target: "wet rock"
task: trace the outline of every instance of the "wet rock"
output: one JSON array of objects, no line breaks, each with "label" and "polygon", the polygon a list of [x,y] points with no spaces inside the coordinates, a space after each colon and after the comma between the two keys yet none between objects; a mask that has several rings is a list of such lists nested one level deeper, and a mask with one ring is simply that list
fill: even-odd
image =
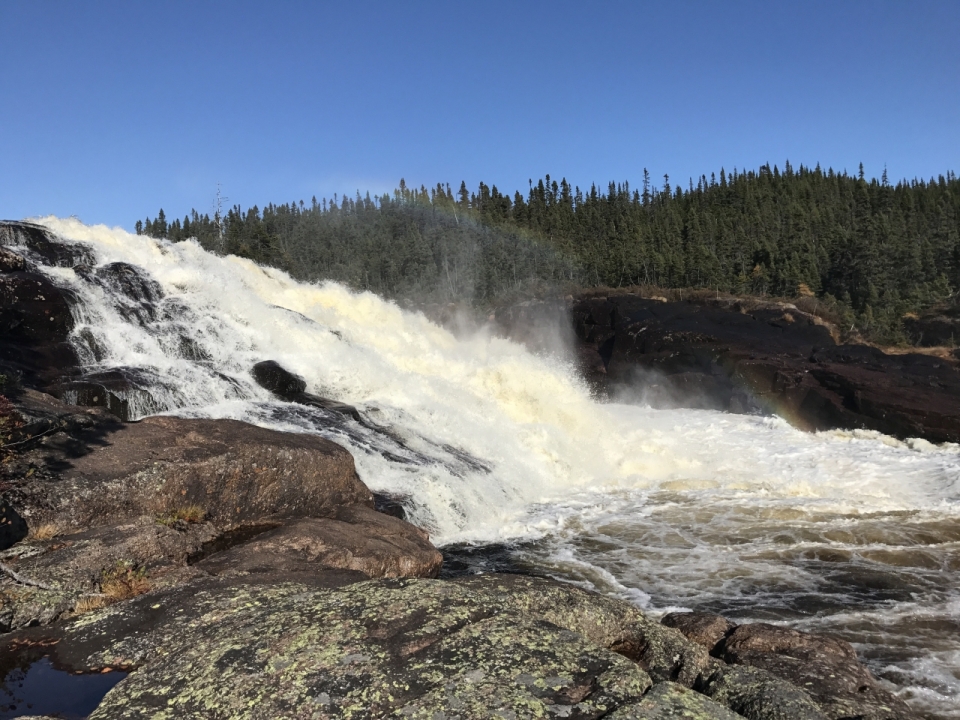
[{"label": "wet rock", "polygon": [[161,407],[154,398],[149,389],[156,386],[156,378],[134,368],[117,367],[110,370],[82,374],[70,379],[52,385],[48,389],[51,394],[69,404],[86,407],[103,407],[120,420],[127,421],[160,411]]},{"label": "wet rock", "polygon": [[758,668],[742,666],[718,666],[701,687],[702,692],[716,702],[751,720],[826,720],[826,716],[808,694],[792,684]]},{"label": "wet rock", "polygon": [[723,642],[726,637],[736,626],[731,622],[719,615],[703,612],[677,612],[665,615],[661,620],[661,624],[679,630],[685,637],[707,649],[710,653],[718,656],[723,650]]},{"label": "wet rock", "polygon": [[363,506],[340,508],[334,518],[309,518],[289,522],[278,528],[263,533],[246,543],[212,555],[198,563],[196,567],[215,575],[274,572],[311,572],[319,566],[355,570],[372,577],[435,577],[439,572],[443,556],[430,544],[426,533],[410,524]]},{"label": "wet rock", "polygon": [[740,625],[728,635],[724,644],[723,659],[729,663],[761,668],[802,688],[818,703],[825,715],[833,720],[855,716],[867,720],[900,720],[917,717],[902,700],[884,688],[858,660],[854,648],[848,643],[835,639],[762,623]]},{"label": "wet rock", "polygon": [[200,580],[184,588],[156,593],[79,618],[63,628],[53,651],[58,662],[77,669],[117,666],[139,667],[106,696],[90,719],[122,717],[249,716],[251,706],[259,717],[278,717],[312,708],[323,717],[396,716],[419,718],[544,717],[598,718],[640,701],[652,682],[640,666],[570,629],[497,602],[459,583],[409,579],[371,581],[323,591],[300,583],[279,583],[267,586],[222,586]]},{"label": "wet rock", "polygon": [[70,241],[57,237],[45,227],[28,222],[0,221],[0,246],[6,246],[27,254],[30,260],[49,266],[74,268],[81,265],[92,266],[96,260],[91,248],[81,243]]},{"label": "wet rock", "polygon": [[662,682],[656,684],[647,692],[639,703],[618,709],[606,717],[610,720],[741,720],[742,716],[699,693],[672,682]]},{"label": "wet rock", "polygon": [[402,520],[406,520],[406,512],[403,503],[408,498],[382,493],[374,493],[374,506],[377,511]]},{"label": "wet rock", "polygon": [[74,372],[78,362],[77,356],[67,341],[74,324],[70,308],[74,299],[69,291],[56,285],[44,276],[30,270],[31,266],[22,255],[0,246],[0,355],[0,372],[19,375],[25,384],[43,387],[62,375]]},{"label": "wet rock", "polygon": [[253,366],[252,373],[255,380],[260,386],[277,395],[282,399],[289,401],[306,390],[306,382],[300,377],[286,370],[274,361],[262,361]]},{"label": "wet rock", "polygon": [[66,339],[74,324],[66,291],[53,285],[47,278],[36,273],[22,271],[0,274],[0,335],[12,341],[18,340],[23,342],[38,343],[60,342]]},{"label": "wet rock", "polygon": [[3,497],[32,527],[53,522],[66,531],[120,523],[144,515],[166,514],[187,506],[199,506],[208,519],[223,527],[269,518],[333,516],[340,507],[353,504],[372,505],[372,495],[357,477],[352,456],[340,446],[317,436],[276,432],[236,421],[152,417],[136,423],[100,427],[93,438],[51,435],[44,438],[40,450],[46,451],[45,465],[58,471],[56,478],[39,473],[29,477],[12,478]]},{"label": "wet rock", "polygon": [[299,376],[288,371],[274,361],[263,361],[254,365],[252,372],[253,376],[257,383],[282,399],[290,402],[322,408],[345,416],[362,423],[363,419],[358,410],[353,406],[334,400],[322,397],[305,392],[306,382]]},{"label": "wet rock", "polygon": [[27,265],[25,259],[21,256],[11,251],[4,247],[0,246],[0,273],[20,272],[27,270]]},{"label": "wet rock", "polygon": [[164,293],[160,284],[148,276],[142,269],[124,262],[114,262],[94,268],[82,266],[77,269],[78,274],[89,282],[100,286],[106,290],[107,300],[126,321],[145,327],[162,316],[160,304],[164,297]]}]

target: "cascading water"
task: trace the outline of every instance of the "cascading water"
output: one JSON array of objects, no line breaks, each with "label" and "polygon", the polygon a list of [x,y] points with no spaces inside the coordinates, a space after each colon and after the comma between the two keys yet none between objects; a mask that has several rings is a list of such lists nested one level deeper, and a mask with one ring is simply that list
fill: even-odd
[{"label": "cascading water", "polygon": [[[622,596],[652,611],[683,607],[716,611],[741,621],[763,619],[836,635],[854,642],[875,673],[895,684],[905,698],[929,716],[960,718],[960,449],[898,440],[867,432],[800,433],[779,419],[685,410],[668,411],[594,402],[569,366],[483,332],[462,339],[369,293],[354,293],[335,283],[308,285],[242,259],[210,255],[193,242],[171,243],[48,217],[40,222],[62,237],[90,246],[97,266],[86,269],[44,267],[43,272],[79,296],[74,343],[90,373],[120,369],[140,386],[123,397],[134,417],[160,412],[199,417],[234,418],[286,431],[320,433],[350,448],[362,479],[374,490],[404,497],[409,519],[430,529],[435,542],[498,545],[516,564]],[[251,367],[270,359],[307,379],[307,391],[357,406],[365,421],[348,420],[323,409],[280,402],[253,381]]]}]

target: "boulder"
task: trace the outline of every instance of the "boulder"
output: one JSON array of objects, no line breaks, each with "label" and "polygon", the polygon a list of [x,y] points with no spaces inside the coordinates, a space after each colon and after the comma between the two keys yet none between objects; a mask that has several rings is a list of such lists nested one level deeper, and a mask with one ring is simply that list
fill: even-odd
[{"label": "boulder", "polygon": [[[711,654],[731,665],[750,666],[804,690],[829,720],[856,717],[865,720],[904,720],[917,717],[904,702],[881,685],[858,659],[854,648],[848,643],[831,638],[764,623],[754,623],[737,626],[720,616],[702,612],[687,612],[665,615],[661,623],[678,629],[689,639],[709,649]],[[724,680],[718,675],[705,683],[715,689],[742,682],[737,678]],[[729,690],[717,690],[725,704],[732,696]],[[729,700],[734,710],[746,714],[736,703],[740,701]],[[765,676],[758,675],[757,683],[766,684]]]},{"label": "boulder", "polygon": [[802,688],[816,701],[825,715],[832,720],[856,716],[865,720],[903,720],[917,716],[899,697],[884,688],[858,660],[854,648],[848,643],[836,639],[763,623],[740,625],[729,634],[724,643],[723,659],[728,663],[761,668]]},{"label": "boulder", "polygon": [[286,370],[273,360],[260,362],[254,365],[251,372],[256,382],[285,401],[326,409],[367,425],[357,409],[347,404],[305,392],[306,384],[304,379]]},{"label": "boulder", "polygon": [[270,360],[256,363],[253,367],[251,372],[256,382],[262,387],[275,394],[282,399],[290,401],[306,390],[306,382],[300,377],[286,370],[275,361]]},{"label": "boulder", "polygon": [[644,696],[640,702],[616,710],[605,718],[611,720],[742,720],[742,716],[715,702],[704,695],[672,682],[661,682],[654,685]]},{"label": "boulder", "polygon": [[330,517],[342,506],[356,504],[372,506],[372,494],[357,477],[352,456],[340,446],[314,435],[285,433],[259,428],[239,421],[151,417],[137,423],[98,426],[90,436],[72,437],[63,432],[51,434],[40,441],[37,464],[56,470],[55,476],[44,472],[9,480],[3,499],[32,527],[53,523],[65,531],[120,523],[141,516],[174,512],[186,506],[199,506],[207,518],[222,527],[274,517]]},{"label": "boulder", "polygon": [[723,651],[723,642],[728,634],[737,626],[723,617],[715,614],[703,612],[676,612],[665,615],[661,620],[662,625],[679,630],[685,637],[707,649],[711,654],[720,657]]},{"label": "boulder", "polygon": [[785,680],[779,678],[759,668],[727,665],[717,667],[702,685],[702,692],[713,700],[750,720],[828,720],[826,716],[808,693]]},{"label": "boulder", "polygon": [[318,567],[347,569],[364,573],[367,577],[435,577],[439,572],[443,556],[431,545],[425,532],[406,522],[363,506],[348,506],[337,510],[334,518],[308,518],[291,521],[273,530],[266,531],[250,541],[204,558],[195,567],[215,575],[229,575],[245,573],[312,572]]}]

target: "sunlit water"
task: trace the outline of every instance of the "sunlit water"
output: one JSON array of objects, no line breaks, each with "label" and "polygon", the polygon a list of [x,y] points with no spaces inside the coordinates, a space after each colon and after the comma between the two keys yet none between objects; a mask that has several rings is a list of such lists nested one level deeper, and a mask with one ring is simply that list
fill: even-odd
[{"label": "sunlit water", "polygon": [[[337,284],[306,285],[241,259],[215,257],[193,243],[173,244],[49,217],[42,222],[60,235],[93,247],[99,267],[119,260],[139,267],[162,286],[164,296],[141,323],[111,285],[62,267],[44,271],[80,295],[75,341],[90,369],[137,368],[150,379],[149,394],[129,396],[139,415],[155,413],[235,418],[278,429],[320,433],[351,448],[362,479],[374,490],[404,497],[410,519],[430,529],[436,544],[472,543],[505,545],[515,565],[585,584],[655,612],[685,607],[718,612],[739,621],[767,619],[850,640],[872,669],[928,716],[960,718],[960,451],[957,446],[933,446],[921,440],[902,443],[874,433],[800,433],[779,419],[686,410],[664,410],[595,403],[569,366],[483,332],[463,339],[370,294],[356,294]],[[306,378],[308,391],[358,406],[368,424],[335,422],[323,411],[279,402],[254,383],[249,368],[267,358]]]}]

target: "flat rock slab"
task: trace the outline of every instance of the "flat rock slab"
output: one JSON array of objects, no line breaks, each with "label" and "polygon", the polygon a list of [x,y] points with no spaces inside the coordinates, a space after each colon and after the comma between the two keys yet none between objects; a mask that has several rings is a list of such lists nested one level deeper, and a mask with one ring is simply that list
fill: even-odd
[{"label": "flat rock slab", "polygon": [[345,449],[318,436],[278,432],[231,420],[188,419],[171,417],[152,417],[106,430],[95,446],[83,448],[74,458],[64,452],[64,468],[56,480],[24,478],[5,493],[5,500],[33,527],[52,522],[62,529],[80,529],[116,523],[143,515],[170,513],[189,506],[200,506],[207,519],[224,526],[270,518],[333,516],[339,507],[356,504],[373,505],[372,495],[357,476],[352,456]]},{"label": "flat rock slab", "polygon": [[209,556],[198,563],[196,567],[214,575],[228,575],[263,572],[309,572],[320,566],[360,571],[370,577],[435,577],[439,572],[443,559],[441,554],[429,541],[427,534],[413,525],[363,506],[349,506],[338,510],[335,518],[307,518],[290,521],[277,529],[264,532],[248,542]]}]

